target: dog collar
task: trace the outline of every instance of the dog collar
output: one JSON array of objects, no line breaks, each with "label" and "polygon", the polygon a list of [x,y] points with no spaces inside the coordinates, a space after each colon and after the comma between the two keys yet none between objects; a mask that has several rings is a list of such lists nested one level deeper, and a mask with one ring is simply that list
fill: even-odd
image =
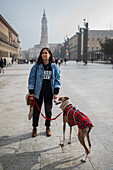
[{"label": "dog collar", "polygon": [[70,104],[72,105],[71,101],[69,99],[65,101],[61,104],[60,108],[63,110]]}]

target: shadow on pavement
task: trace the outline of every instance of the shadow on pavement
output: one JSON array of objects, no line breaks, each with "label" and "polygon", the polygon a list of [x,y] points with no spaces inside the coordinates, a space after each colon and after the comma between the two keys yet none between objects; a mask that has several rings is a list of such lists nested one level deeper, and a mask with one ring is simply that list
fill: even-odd
[{"label": "shadow on pavement", "polygon": [[[33,137],[31,136],[32,134],[32,132],[30,133],[25,134],[18,136],[13,137],[5,136],[0,136],[0,147],[3,146],[13,143],[23,141],[21,140],[26,140]],[[44,131],[45,132],[41,132],[36,135],[38,136],[46,136],[46,132]]]},{"label": "shadow on pavement", "polygon": [[[74,162],[76,161],[82,157],[84,156],[82,155],[74,159],[69,159],[71,158],[66,159],[62,159],[58,161],[52,162],[52,163],[45,166],[41,167],[41,170],[58,169],[57,170],[61,169],[62,170],[68,170],[76,168],[83,164],[84,164],[84,163],[80,161],[79,163]],[[75,164],[72,166],[70,165]]]},{"label": "shadow on pavement", "polygon": [[25,140],[31,138],[31,133],[26,133],[28,134],[24,134],[19,136],[12,137],[6,136],[1,136],[0,139],[0,147],[3,146],[13,143],[23,141],[21,140]]},{"label": "shadow on pavement", "polygon": [[[41,160],[40,156],[41,158],[41,153],[46,152],[49,150],[43,150],[39,151],[29,152],[14,154],[7,154],[0,157],[0,163],[2,166],[4,170],[30,170],[35,166],[37,167],[33,169],[37,169],[37,168],[42,170],[57,169],[61,169],[64,170],[62,169],[68,170],[71,168],[75,168],[81,165],[82,164],[83,164],[82,162],[76,163],[75,161],[84,156],[82,155],[74,159],[69,159],[71,158],[66,159],[62,159],[57,161],[55,161],[45,166],[42,166],[41,168],[40,158]],[[52,148],[48,149],[51,150],[58,148],[56,147]],[[66,168],[65,166],[64,164],[66,164]],[[59,167],[60,165],[60,168]],[[62,165],[62,168],[61,167]]]},{"label": "shadow on pavement", "polygon": [[[38,169],[46,170],[49,169],[59,169],[59,167],[63,170],[63,169],[68,170],[68,169],[77,167],[81,165],[83,163],[81,162],[74,162],[77,160],[81,157],[83,157],[83,155],[80,156],[74,159],[70,158],[72,157],[63,159],[61,155],[61,159],[57,161],[53,161],[52,163],[49,163],[46,165],[45,166],[41,159],[41,154],[50,151],[51,153],[51,151],[59,148],[61,146],[57,145],[59,146],[55,146],[55,147],[42,150],[30,152],[18,153],[18,151],[12,154],[5,154],[2,156],[0,156],[0,163],[2,168],[3,166],[3,170],[13,170],[11,169],[18,170],[31,170],[34,166],[39,168]],[[19,142],[23,140],[27,140],[27,139],[31,138],[31,133],[27,133],[16,137],[2,136],[0,137],[1,141],[0,142],[0,146],[4,146],[12,143]],[[45,132],[42,132],[38,135],[45,135]],[[64,163],[65,165],[66,163],[66,168],[63,167],[65,167]],[[61,153],[58,154],[62,154],[62,151]]]}]

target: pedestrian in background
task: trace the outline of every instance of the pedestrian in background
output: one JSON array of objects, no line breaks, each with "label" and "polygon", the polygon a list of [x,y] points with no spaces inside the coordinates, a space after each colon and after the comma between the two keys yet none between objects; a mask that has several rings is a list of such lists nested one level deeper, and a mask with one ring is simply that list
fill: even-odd
[{"label": "pedestrian in background", "polygon": [[58,60],[58,64],[60,68],[61,61],[60,57]]},{"label": "pedestrian in background", "polygon": [[[45,114],[47,118],[51,119],[52,113],[52,105],[53,99],[56,100],[59,92],[60,86],[60,71],[56,65],[56,64],[53,63],[54,61],[52,54],[49,48],[43,48],[40,52],[40,54],[37,60],[37,61],[31,69],[29,77],[28,86],[29,92],[31,97],[33,96],[41,111],[42,104],[44,100],[44,102]],[[33,114],[33,126],[32,137],[36,137],[37,135],[37,130],[39,119],[40,112],[35,104]],[[50,129],[51,123],[51,121],[49,120],[45,120],[46,131],[46,135],[49,136],[52,134]]]},{"label": "pedestrian in background", "polygon": [[1,57],[0,62],[0,73],[3,72],[4,74],[4,68],[3,70],[4,66],[3,59]]},{"label": "pedestrian in background", "polygon": [[12,62],[13,65],[13,57],[11,62]]},{"label": "pedestrian in background", "polygon": [[58,59],[56,57],[55,60],[56,66],[58,62]]},{"label": "pedestrian in background", "polygon": [[6,58],[4,58],[3,63],[5,67],[6,65]]},{"label": "pedestrian in background", "polygon": [[67,61],[67,60],[65,56],[64,63],[65,61],[65,66]]}]

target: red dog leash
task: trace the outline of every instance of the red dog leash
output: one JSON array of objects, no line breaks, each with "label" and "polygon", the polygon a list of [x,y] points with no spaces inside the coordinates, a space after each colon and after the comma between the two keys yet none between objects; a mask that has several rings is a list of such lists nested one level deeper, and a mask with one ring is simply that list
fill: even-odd
[{"label": "red dog leash", "polygon": [[43,118],[44,118],[48,120],[54,120],[58,118],[63,112],[62,112],[59,114],[54,118],[50,119],[51,118],[46,118],[42,113],[40,109],[33,96],[29,98],[31,98],[33,97],[34,103],[34,105],[35,103]]}]

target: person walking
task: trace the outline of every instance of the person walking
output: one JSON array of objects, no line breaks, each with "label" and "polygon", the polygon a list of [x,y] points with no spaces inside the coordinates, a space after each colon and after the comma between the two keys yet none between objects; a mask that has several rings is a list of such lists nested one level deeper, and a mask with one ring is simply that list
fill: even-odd
[{"label": "person walking", "polygon": [[65,66],[67,61],[67,60],[65,56],[64,63],[65,61]]},{"label": "person walking", "polygon": [[4,74],[4,65],[2,57],[0,60],[0,73],[3,72]]},{"label": "person walking", "polygon": [[[43,48],[40,52],[39,56],[36,63],[35,63],[31,69],[28,82],[28,87],[31,99],[33,100],[33,97],[34,98],[41,111],[42,104],[44,100],[45,116],[50,119],[51,119],[52,113],[52,105],[53,99],[55,100],[57,99],[61,83],[60,82],[60,71],[54,62],[53,56],[49,48]],[[33,114],[33,122],[32,127],[33,125],[32,137],[36,137],[37,135],[37,129],[39,120],[40,112],[35,104]],[[46,130],[46,134],[47,136],[51,136],[52,134],[50,129],[51,123],[51,121],[46,119],[45,122]]]},{"label": "person walking", "polygon": [[60,57],[58,60],[58,64],[60,68],[61,61]]}]

